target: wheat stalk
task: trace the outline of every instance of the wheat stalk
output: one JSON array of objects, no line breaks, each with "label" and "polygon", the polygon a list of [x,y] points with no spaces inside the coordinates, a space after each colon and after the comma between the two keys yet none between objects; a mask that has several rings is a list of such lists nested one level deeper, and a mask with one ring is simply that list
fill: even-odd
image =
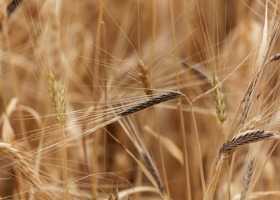
[{"label": "wheat stalk", "polygon": [[61,124],[62,133],[63,139],[63,164],[64,168],[63,175],[66,182],[66,190],[67,198],[65,199],[69,199],[69,195],[68,187],[69,189],[68,180],[68,153],[66,139],[66,135],[64,125],[66,121],[66,117],[65,112],[66,114],[67,97],[65,87],[63,83],[55,79],[54,75],[51,70],[49,70],[47,82],[48,82],[49,95],[51,100],[52,108],[53,112],[55,116],[54,116],[57,122]]}]

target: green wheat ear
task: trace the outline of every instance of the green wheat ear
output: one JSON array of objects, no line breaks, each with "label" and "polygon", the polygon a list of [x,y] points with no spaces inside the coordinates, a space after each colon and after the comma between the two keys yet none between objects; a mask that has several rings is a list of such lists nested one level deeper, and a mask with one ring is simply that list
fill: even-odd
[{"label": "green wheat ear", "polygon": [[213,77],[212,86],[215,87],[216,87],[212,94],[214,99],[216,110],[217,115],[220,122],[223,123],[227,118],[226,100],[225,97],[222,87],[219,85],[220,86],[216,86],[220,83],[218,78],[215,74]]},{"label": "green wheat ear", "polygon": [[54,76],[54,74],[50,71],[49,71],[47,79],[48,85],[49,94],[51,101],[53,113],[54,113],[56,121],[59,123],[63,123],[66,121],[66,117],[65,113],[66,111],[67,97],[65,87],[62,81],[57,81]]}]

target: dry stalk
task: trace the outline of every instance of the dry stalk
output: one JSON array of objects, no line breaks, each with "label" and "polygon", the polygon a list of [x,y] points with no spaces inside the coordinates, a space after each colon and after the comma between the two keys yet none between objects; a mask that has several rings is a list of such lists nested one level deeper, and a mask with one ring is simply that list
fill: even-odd
[{"label": "dry stalk", "polygon": [[0,4],[0,31],[2,31],[3,22],[5,21],[7,17],[6,10],[6,3],[3,1],[1,1]]},{"label": "dry stalk", "polygon": [[108,198],[108,200],[119,200],[119,193],[118,188],[115,188],[113,192],[111,193],[110,194]]},{"label": "dry stalk", "polygon": [[214,165],[214,170],[213,170],[211,178],[206,190],[206,192],[204,196],[203,200],[212,200],[214,195],[215,190],[217,183],[222,167],[223,163],[227,160],[227,155],[219,154],[215,160]]},{"label": "dry stalk", "polygon": [[66,183],[65,190],[66,188],[67,199],[69,199],[69,194],[68,187],[69,189],[68,180],[68,155],[67,157],[68,152],[67,150],[66,135],[64,125],[66,121],[66,117],[65,112],[66,114],[67,97],[66,93],[65,84],[60,81],[57,81],[54,76],[54,75],[50,69],[49,71],[47,80],[48,84],[49,94],[51,100],[52,108],[56,121],[61,125],[63,141],[63,173],[64,179]]},{"label": "dry stalk", "polygon": [[165,191],[164,185],[160,177],[160,175],[158,169],[150,155],[149,151],[148,151],[144,142],[142,138],[141,140],[141,136],[135,128],[128,124],[132,124],[133,123],[131,120],[133,119],[127,119],[130,120],[132,122],[124,123],[121,120],[120,123],[124,130],[127,135],[131,141],[134,145],[136,149],[139,153],[145,163],[145,165],[148,170],[152,176],[156,183],[159,190],[163,197],[164,197],[166,192]]}]

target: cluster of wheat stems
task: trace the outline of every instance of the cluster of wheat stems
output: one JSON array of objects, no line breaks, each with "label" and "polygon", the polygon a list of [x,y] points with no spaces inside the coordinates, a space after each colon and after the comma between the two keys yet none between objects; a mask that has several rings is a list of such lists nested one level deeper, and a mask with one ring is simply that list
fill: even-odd
[{"label": "cluster of wheat stems", "polygon": [[0,193],[0,199],[154,199],[219,200],[280,199],[280,180],[278,174],[280,148],[278,144],[280,133],[280,75],[279,33],[280,29],[280,6],[278,0],[238,1],[210,0],[0,0]]}]

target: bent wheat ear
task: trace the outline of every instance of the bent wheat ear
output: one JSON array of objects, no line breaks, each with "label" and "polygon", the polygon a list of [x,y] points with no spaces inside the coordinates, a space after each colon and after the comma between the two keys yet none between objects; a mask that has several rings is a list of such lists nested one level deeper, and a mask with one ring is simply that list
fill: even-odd
[{"label": "bent wheat ear", "polygon": [[268,62],[270,62],[275,61],[280,59],[280,53],[278,53],[270,57]]},{"label": "bent wheat ear", "polygon": [[160,180],[160,176],[157,174],[159,174],[156,169],[156,168],[151,161],[151,160],[147,154],[142,152],[141,155],[145,162],[148,170],[149,170],[151,174],[154,178],[158,186],[158,188],[163,196],[165,196],[165,191],[161,178]]},{"label": "bent wheat ear", "polygon": [[7,9],[7,13],[9,17],[13,11],[14,13],[14,11],[19,5],[22,1],[23,0],[14,0],[8,5]]},{"label": "bent wheat ear", "polygon": [[176,91],[172,91],[167,93],[162,94],[152,97],[145,101],[125,110],[118,114],[119,116],[123,117],[134,113],[145,109],[160,103],[174,99],[176,99],[180,97],[184,96],[184,94],[180,92]]},{"label": "bent wheat ear", "polygon": [[277,136],[273,133],[268,131],[260,130],[252,130],[241,134],[229,140],[225,143],[222,146],[219,151],[219,154],[225,154],[229,153],[233,150],[239,146],[243,146],[242,145],[256,142],[261,141],[266,139],[270,139],[274,136]]},{"label": "bent wheat ear", "polygon": [[0,152],[5,154],[14,162],[16,166],[22,173],[23,174],[25,174],[35,188],[39,188],[42,182],[33,168],[32,165],[29,164],[25,158],[18,149],[11,145],[10,143],[0,142]]}]

